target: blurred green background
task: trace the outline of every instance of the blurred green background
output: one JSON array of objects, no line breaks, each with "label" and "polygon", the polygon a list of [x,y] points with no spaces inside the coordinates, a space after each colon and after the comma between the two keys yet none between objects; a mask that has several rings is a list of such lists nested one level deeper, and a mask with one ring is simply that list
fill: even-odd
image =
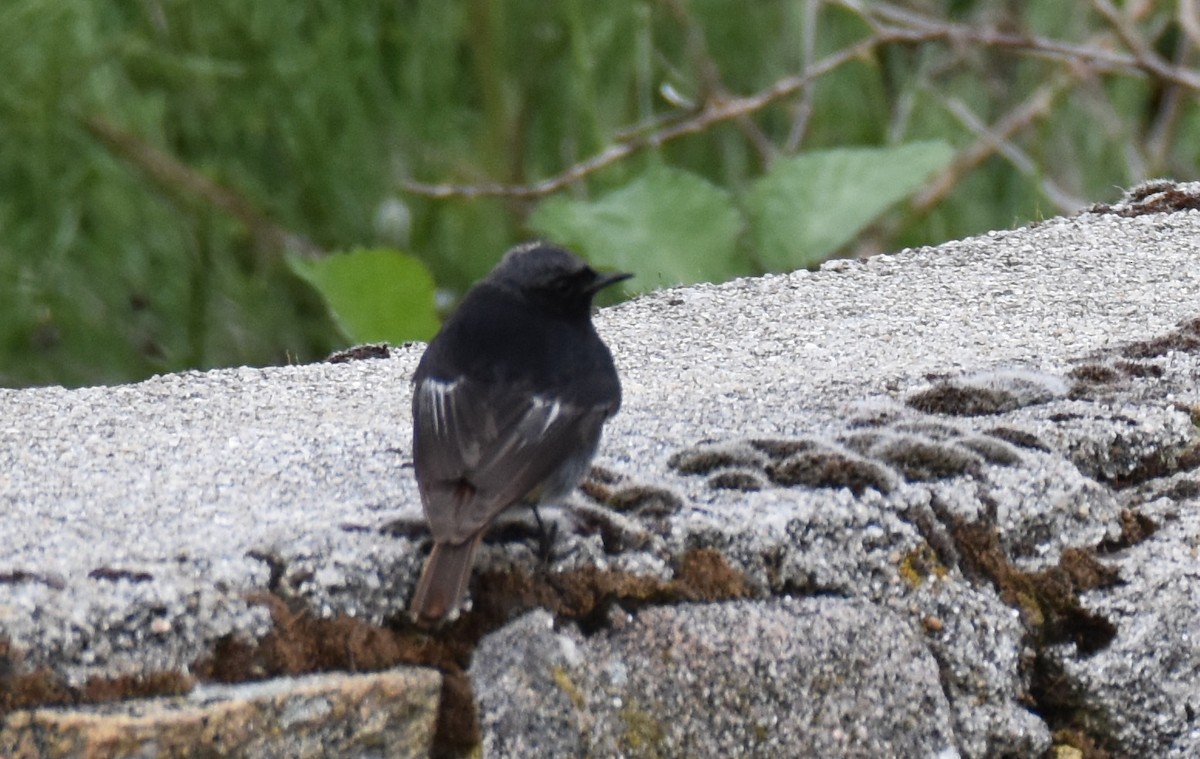
[{"label": "blurred green background", "polygon": [[637,1],[255,0],[4,0],[0,16],[0,386],[116,383],[183,368],[310,362],[354,341],[427,339],[455,298],[514,242],[541,236],[569,245],[598,265],[633,269],[639,289],[811,266],[832,255],[864,255],[1009,227],[1119,197],[1120,189],[1151,176],[1196,177],[1200,146],[1195,98],[1197,29],[1175,2],[913,0],[897,4],[844,0],[649,0]]}]

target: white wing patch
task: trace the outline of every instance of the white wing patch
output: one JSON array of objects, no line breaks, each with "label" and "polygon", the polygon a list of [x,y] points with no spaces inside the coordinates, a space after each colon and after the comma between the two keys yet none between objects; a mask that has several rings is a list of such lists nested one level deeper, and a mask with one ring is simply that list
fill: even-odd
[{"label": "white wing patch", "polygon": [[[544,413],[545,415],[542,421],[541,435],[545,435],[560,415],[562,411],[562,403],[556,399],[548,400],[536,396],[533,400],[533,406],[530,411],[530,416],[537,414]],[[549,410],[545,410],[548,405]]]},{"label": "white wing patch", "polygon": [[562,413],[563,406],[558,400],[542,398],[535,396],[525,413],[508,435],[501,448],[495,452],[494,458],[499,459],[511,455],[514,449],[520,449],[539,442]]},{"label": "white wing patch", "polygon": [[522,461],[528,457],[520,452],[530,447],[542,446],[548,438],[559,438],[563,432],[563,426],[576,416],[575,406],[556,398],[540,396],[526,397],[520,408],[488,410],[474,409],[479,418],[463,419],[473,410],[463,408],[463,393],[473,392],[468,380],[460,379],[453,382],[426,378],[417,390],[426,444],[435,446],[452,445],[455,451],[442,447],[441,453],[459,474],[474,472],[478,475],[480,467],[487,469],[502,461]]},{"label": "white wing patch", "polygon": [[432,429],[437,437],[446,436],[448,429],[448,408],[449,398],[456,390],[461,381],[445,382],[434,380],[427,380],[421,385],[422,404],[429,415]]}]

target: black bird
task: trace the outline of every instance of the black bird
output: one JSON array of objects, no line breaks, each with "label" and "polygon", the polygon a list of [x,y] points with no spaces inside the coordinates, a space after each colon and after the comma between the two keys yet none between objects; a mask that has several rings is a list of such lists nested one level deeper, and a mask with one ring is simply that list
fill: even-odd
[{"label": "black bird", "polygon": [[620,384],[609,349],[598,336],[591,322],[592,298],[600,290],[633,275],[622,273],[600,274],[567,250],[544,243],[530,243],[510,249],[493,271],[471,289],[426,350],[414,374],[413,435],[415,471],[434,546],[426,562],[411,605],[412,617],[426,626],[458,612],[467,587],[475,551],[489,525],[511,505],[559,501],[575,489],[587,471],[598,446],[604,422],[618,411],[621,401]]}]

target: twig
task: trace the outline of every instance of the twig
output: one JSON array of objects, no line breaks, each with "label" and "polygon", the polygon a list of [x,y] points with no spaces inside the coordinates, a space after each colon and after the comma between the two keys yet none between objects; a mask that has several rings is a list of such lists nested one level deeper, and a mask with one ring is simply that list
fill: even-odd
[{"label": "twig", "polygon": [[924,213],[937,204],[958,182],[962,175],[974,168],[999,149],[1001,143],[1049,111],[1055,99],[1066,90],[1072,81],[1071,77],[1062,77],[1058,81],[1040,88],[1022,104],[1011,112],[992,129],[981,135],[971,146],[959,152],[954,161],[912,199],[910,206],[915,212]]},{"label": "twig", "polygon": [[[1147,159],[1156,172],[1161,171],[1166,160],[1167,152],[1174,139],[1180,120],[1184,114],[1185,91],[1177,85],[1167,85],[1161,98],[1161,102],[1154,119],[1147,132],[1145,140]],[[1189,59],[1194,48],[1182,45],[1177,54],[1177,63],[1182,63]]]},{"label": "twig", "polygon": [[1167,63],[1157,56],[1140,59],[1136,56],[1093,46],[1069,43],[1038,36],[1004,33],[993,29],[975,28],[924,17],[880,0],[865,4],[857,0],[827,0],[832,4],[848,8],[868,19],[875,17],[903,24],[903,28],[880,25],[884,37],[901,37],[906,31],[914,36],[908,42],[938,41],[960,45],[969,45],[1021,50],[1055,59],[1088,64],[1107,72],[1138,73],[1178,84],[1192,90],[1200,90],[1200,72],[1178,68]]},{"label": "twig", "polygon": [[793,94],[808,83],[851,61],[865,56],[880,43],[873,36],[827,57],[802,74],[781,79],[755,95],[708,102],[694,115],[650,134],[612,145],[590,158],[572,166],[557,176],[528,185],[486,184],[474,185],[432,184],[410,181],[401,183],[402,190],[437,199],[456,198],[468,199],[505,196],[521,198],[537,198],[553,193],[640,150],[656,148],[676,139],[703,131],[714,124],[758,111],[768,105]]},{"label": "twig", "polygon": [[[730,99],[731,95],[721,76],[720,69],[709,52],[703,29],[695,21],[689,13],[685,4],[687,0],[664,0],[665,5],[683,29],[686,37],[689,54],[698,73],[705,102],[715,101],[719,102]],[[768,165],[777,152],[774,146],[769,139],[746,113],[734,118],[735,123],[749,144],[755,148],[763,166]]]},{"label": "twig", "polygon": [[[964,175],[992,154],[999,152],[1015,164],[1020,171],[1036,174],[1034,163],[1011,142],[1011,137],[1049,110],[1055,98],[1071,85],[1072,77],[1065,77],[1060,81],[1044,87],[998,122],[995,127],[989,128],[964,106],[956,108],[954,100],[945,101],[947,108],[978,136],[976,142],[958,154],[950,166],[926,184],[925,189],[910,200],[908,206],[911,212],[920,215],[928,212],[957,185]],[[879,241],[893,238],[900,225],[898,217],[875,224],[865,236],[860,236],[854,256],[861,257],[883,250]],[[1047,196],[1062,211],[1074,211],[1086,204],[1062,191],[1049,180],[1043,180],[1042,186]]]},{"label": "twig", "polygon": [[320,254],[321,248],[302,235],[290,231],[267,218],[244,196],[212,180],[173,157],[97,115],[81,119],[82,126],[113,152],[128,161],[164,188],[183,196],[191,196],[222,210],[235,218],[249,230],[261,248],[273,253],[289,251],[312,255]]},{"label": "twig", "polygon": [[964,102],[957,98],[943,99],[944,105],[965,127],[976,134],[981,151],[991,146],[1017,168],[1022,174],[1039,180],[1043,191],[1061,213],[1072,213],[1087,205],[1084,201],[1069,194],[1048,178],[1039,178],[1037,166],[1033,159],[1010,140],[1008,135],[999,134],[981,121],[978,117]]},{"label": "twig", "polygon": [[[813,109],[814,87],[806,86],[802,88],[794,113],[793,122],[784,149],[785,153],[792,154],[798,150],[806,133]],[[819,21],[820,0],[804,0],[804,19],[802,27],[803,38],[801,42],[802,54],[802,74],[806,73],[812,65],[816,46],[816,32]]]},{"label": "twig", "polygon": [[[799,74],[781,78],[767,88],[749,96],[707,100],[697,112],[663,128],[611,145],[592,157],[568,167],[563,173],[535,183],[522,185],[491,183],[464,185],[447,183],[431,184],[414,181],[401,182],[402,190],[435,199],[497,197],[535,199],[558,191],[641,150],[657,148],[673,140],[704,131],[716,123],[742,118],[803,90],[814,81],[849,62],[867,58],[880,47],[893,44],[908,45],[937,42],[957,47],[976,46],[1016,50],[1102,71],[1150,76],[1192,91],[1200,91],[1200,72],[1169,64],[1156,55],[1138,56],[1087,45],[939,22],[883,2],[862,3],[857,0],[825,0],[860,13],[876,31],[859,42],[823,58]],[[994,146],[979,154],[982,144],[976,144],[976,152],[963,156],[973,166],[994,151]],[[1050,105],[1038,96],[1028,104],[1044,109]],[[925,195],[926,199],[940,197],[949,187],[944,187]],[[1021,117],[1036,118],[1043,111],[1023,113]],[[905,23],[906,28],[891,26],[887,23]],[[1013,127],[1019,130],[1026,122],[1017,121]]]},{"label": "twig", "polygon": [[[1183,92],[1178,84],[1166,82],[1153,122],[1148,129],[1145,141],[1146,155],[1137,158],[1159,170],[1164,162],[1166,154],[1176,123],[1182,112]],[[1129,16],[1118,9],[1108,0],[1092,0],[1092,5],[1109,23],[1120,39],[1140,61],[1148,62],[1152,65],[1169,65],[1137,31]],[[1186,37],[1195,45],[1200,41],[1197,37],[1196,5],[1193,0],[1183,0],[1178,10],[1178,21]],[[1174,65],[1178,66],[1186,61],[1192,48],[1181,44]],[[1139,9],[1127,9],[1131,13],[1137,13]]]},{"label": "twig", "polygon": [[1181,28],[1194,47],[1200,47],[1200,8],[1195,0],[1180,0],[1177,16]]},{"label": "twig", "polygon": [[1096,11],[1107,20],[1121,41],[1134,55],[1140,63],[1152,62],[1156,64],[1167,65],[1137,33],[1127,18],[1122,15],[1109,0],[1091,0],[1091,4]]}]

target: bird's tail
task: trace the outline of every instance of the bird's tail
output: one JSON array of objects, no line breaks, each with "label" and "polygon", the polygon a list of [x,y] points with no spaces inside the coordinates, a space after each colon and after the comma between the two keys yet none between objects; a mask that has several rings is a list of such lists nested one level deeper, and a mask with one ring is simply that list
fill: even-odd
[{"label": "bird's tail", "polygon": [[482,531],[461,544],[435,543],[422,571],[410,608],[410,614],[417,623],[426,626],[434,624],[458,611],[466,592],[475,553],[482,538]]}]

